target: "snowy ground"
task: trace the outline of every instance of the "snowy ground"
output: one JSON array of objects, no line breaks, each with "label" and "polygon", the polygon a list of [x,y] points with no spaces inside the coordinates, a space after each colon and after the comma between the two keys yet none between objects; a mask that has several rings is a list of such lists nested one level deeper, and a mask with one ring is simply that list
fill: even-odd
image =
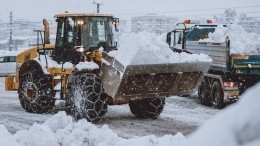
[{"label": "snowy ground", "polygon": [[[126,138],[131,138],[137,136],[144,136],[148,135],[163,136],[167,134],[175,135],[176,133],[180,132],[184,135],[190,134],[199,126],[208,119],[215,115],[219,110],[218,110],[200,105],[196,95],[189,97],[181,97],[175,96],[167,98],[165,108],[160,117],[156,120],[139,119],[130,113],[129,105],[114,106],[110,106],[106,115],[104,119],[101,123],[96,126],[100,127],[106,125],[121,137]],[[41,124],[56,113],[44,114],[34,114],[25,112],[23,108],[20,105],[18,98],[17,92],[8,92],[4,91],[4,82],[3,78],[0,78],[0,124],[4,124],[7,128],[9,132],[14,134],[18,131],[28,129],[35,123]]]},{"label": "snowy ground", "polygon": [[[112,107],[103,124],[94,125],[84,120],[74,121],[71,116],[67,116],[65,112],[60,112],[56,114],[38,115],[25,113],[19,108],[18,103],[15,98],[16,92],[6,93],[0,87],[1,95],[1,105],[0,141],[1,145],[16,146],[84,146],[88,145],[93,146],[119,146],[123,145],[128,146],[169,146],[173,145],[180,146],[188,146],[192,145],[207,146],[218,146],[222,145],[235,146],[260,146],[260,117],[255,114],[260,111],[259,100],[258,94],[260,89],[260,83],[245,92],[239,101],[221,111],[219,111],[199,106],[194,98],[170,97],[167,101],[166,107],[159,120],[146,120],[136,119],[127,112],[127,106]],[[188,136],[184,137],[182,133],[178,133],[174,135],[175,131],[183,131],[183,129],[192,131],[188,125],[196,127],[200,124],[200,128]],[[167,123],[171,126],[163,132],[161,130],[158,134],[158,129],[167,127]],[[14,134],[9,134],[10,129],[14,130],[13,133],[20,128],[20,130]],[[210,117],[216,113],[216,115],[205,122],[205,119]],[[130,138],[124,138],[127,134]],[[3,83],[1,82],[0,86],[3,87]],[[33,121],[41,124],[35,123],[32,125]]]}]

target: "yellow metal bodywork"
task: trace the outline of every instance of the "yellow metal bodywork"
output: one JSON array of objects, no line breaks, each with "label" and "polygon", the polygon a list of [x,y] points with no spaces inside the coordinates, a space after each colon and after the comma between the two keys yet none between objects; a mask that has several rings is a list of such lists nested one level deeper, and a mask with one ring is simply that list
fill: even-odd
[{"label": "yellow metal bodywork", "polygon": [[234,55],[233,54],[232,59],[241,59],[245,60],[249,59],[249,55]]},{"label": "yellow metal bodywork", "polygon": [[14,76],[12,77],[5,77],[5,89],[6,91],[10,91],[14,89],[15,87],[15,82],[14,81],[15,77]]},{"label": "yellow metal bodywork", "polygon": [[[12,77],[6,77],[5,80],[5,88],[7,91],[16,90],[18,89],[19,85],[19,72],[20,68],[24,62],[28,60],[32,60],[38,57],[38,51],[37,53],[38,48],[37,47],[33,47],[33,48],[28,49],[17,55],[16,64],[16,75]],[[46,68],[46,69],[50,74],[51,75],[53,80],[55,76],[61,76],[62,79],[63,77],[63,82],[66,83],[68,75],[72,73],[73,68],[68,68],[64,69],[60,68]],[[47,51],[52,50],[54,49],[54,45],[45,45],[46,52]],[[58,81],[53,82],[53,87],[54,87],[60,82]],[[43,50],[43,45],[39,46],[39,50]],[[63,87],[65,87],[64,85]]]},{"label": "yellow metal bodywork", "polygon": [[[5,85],[6,91],[17,90],[18,90],[19,86],[19,72],[20,68],[25,61],[30,60],[37,59],[38,57],[38,48],[40,52],[44,50],[45,47],[46,53],[48,51],[53,51],[54,49],[54,45],[44,45],[46,46],[43,48],[42,44],[38,47],[34,47],[24,51],[21,53],[17,55],[16,64],[16,75],[12,77],[6,77],[5,81]],[[52,81],[52,88],[54,91],[54,87],[61,82],[62,82],[62,89],[63,93],[66,93],[67,84],[68,80],[68,76],[73,72],[74,68],[75,67],[69,68],[53,67],[49,67],[47,68],[42,68],[45,69],[51,75]],[[94,61],[100,65],[101,65],[102,60],[102,56],[101,52],[97,51],[93,51],[95,52],[90,52],[85,59],[85,61]]]}]

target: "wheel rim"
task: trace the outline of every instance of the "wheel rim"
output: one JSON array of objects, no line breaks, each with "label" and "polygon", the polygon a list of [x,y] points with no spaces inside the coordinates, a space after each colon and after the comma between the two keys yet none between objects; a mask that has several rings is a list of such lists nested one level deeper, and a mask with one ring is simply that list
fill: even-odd
[{"label": "wheel rim", "polygon": [[33,102],[37,99],[36,98],[34,98],[39,96],[37,89],[36,91],[37,88],[35,84],[36,83],[28,82],[26,84],[27,89],[26,87],[24,91],[25,93],[25,97],[28,101]]}]

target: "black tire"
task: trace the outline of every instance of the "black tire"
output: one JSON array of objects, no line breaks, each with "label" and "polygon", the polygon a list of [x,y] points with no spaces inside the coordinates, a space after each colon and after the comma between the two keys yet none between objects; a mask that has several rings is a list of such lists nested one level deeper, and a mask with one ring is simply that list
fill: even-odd
[{"label": "black tire", "polygon": [[205,78],[204,78],[199,88],[199,99],[202,105],[209,106],[211,106],[211,102],[212,104],[211,100],[210,91],[211,93],[210,88],[210,87],[208,83],[206,82]]},{"label": "black tire", "polygon": [[148,98],[138,99],[136,98],[130,99],[129,104],[132,115],[133,114],[137,117],[142,118],[157,119],[160,114],[163,110],[165,103],[165,97],[157,97],[155,98]]},{"label": "black tire", "polygon": [[107,103],[108,97],[106,93],[104,92],[100,77],[95,74],[91,73],[81,72],[77,72],[79,73],[73,73],[69,78],[68,82],[66,95],[67,99],[67,105],[71,105],[71,111],[74,116],[76,120],[84,118],[88,121],[94,123],[96,123],[100,121],[107,111]]},{"label": "black tire", "polygon": [[187,94],[185,95],[180,95],[180,97],[188,97],[192,94]]},{"label": "black tire", "polygon": [[213,103],[212,103],[214,108],[220,109],[224,107],[224,96],[223,91],[221,87],[219,82],[217,81],[216,81],[213,83],[212,90]]},{"label": "black tire", "polygon": [[45,75],[41,67],[37,62],[33,60],[29,60],[22,65],[19,74],[19,84],[18,93],[21,105],[27,112],[38,113],[45,113],[52,109],[54,107],[55,103],[54,104],[54,99],[52,96],[51,83],[51,79],[50,75]]}]

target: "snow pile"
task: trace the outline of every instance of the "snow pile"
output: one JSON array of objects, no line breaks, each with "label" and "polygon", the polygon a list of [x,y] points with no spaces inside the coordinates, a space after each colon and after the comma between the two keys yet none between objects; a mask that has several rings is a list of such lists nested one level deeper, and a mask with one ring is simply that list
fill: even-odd
[{"label": "snow pile", "polygon": [[219,146],[223,145],[234,146],[260,146],[260,118],[257,114],[260,110],[260,99],[258,95],[260,88],[260,83],[245,92],[245,93],[238,102],[225,109],[215,117],[210,120],[198,130],[186,139],[180,132],[174,136],[170,135],[166,135],[162,137],[157,137],[152,135],[141,137],[136,137],[129,139],[125,139],[120,137],[105,125],[98,127],[88,122],[84,119],[77,122],[73,121],[72,117],[67,116],[65,112],[60,112],[49,119],[41,125],[36,123],[27,130],[19,131],[12,136],[1,123],[0,126],[0,142],[2,145],[36,146],[65,146],[74,145],[81,146],[85,145],[98,146],[133,146],[131,145],[140,146],[162,146],[173,145],[188,146],[192,145],[199,146]]},{"label": "snow pile", "polygon": [[247,33],[243,27],[233,24],[232,24],[227,27],[222,27],[224,26],[219,25],[213,33],[209,33],[209,38],[207,39],[201,40],[199,41],[208,42],[225,42],[226,37],[229,37],[231,46],[230,52],[236,54],[260,54],[260,37],[258,34],[252,33]]},{"label": "snow pile", "polygon": [[170,49],[169,48],[168,44],[159,37],[161,36],[157,36],[154,34],[146,32],[136,33],[122,35],[120,38],[119,44],[120,44],[118,51],[113,51],[109,53],[109,55],[114,57],[125,66],[129,65],[148,64],[157,64],[174,63],[195,62],[210,62],[212,61],[207,55],[203,54],[195,54],[179,53],[175,53]]},{"label": "snow pile", "polygon": [[15,138],[10,134],[4,125],[0,124],[0,144],[6,146],[19,146],[18,143],[15,142]]},{"label": "snow pile", "polygon": [[99,67],[96,63],[92,62],[78,62],[80,63],[76,65],[76,68],[80,71],[84,69],[92,70],[100,68]]},{"label": "snow pile", "polygon": [[[46,58],[45,60],[45,55],[40,55],[40,58],[38,58],[38,57],[33,60],[37,61],[42,67],[42,68],[46,68],[46,64],[49,68],[61,68],[62,66],[62,64],[59,64],[47,55],[46,54]],[[73,64],[69,62],[65,62],[65,65],[64,63],[63,68],[73,68]],[[47,65],[46,63],[47,61]]]},{"label": "snow pile", "polygon": [[[184,140],[185,138],[180,132],[174,136],[170,135],[166,135],[162,137],[157,137],[152,135],[143,137],[137,137],[130,139],[125,139],[118,137],[116,133],[109,129],[107,125],[105,125],[100,128],[88,122],[84,119],[77,122],[73,122],[72,118],[64,113],[66,112],[59,112],[59,113],[50,118],[46,122],[41,125],[35,124],[28,130],[20,131],[16,133],[13,137],[7,132],[4,133],[7,137],[7,141],[14,140],[22,146],[50,146],[48,145],[55,146],[67,146],[74,145],[81,146],[85,145],[98,146],[122,146],[120,145],[130,146],[134,145],[147,146],[153,145],[154,146],[162,146],[176,144],[179,142]],[[0,131],[3,133],[4,129],[7,131],[5,127],[3,128],[0,127]],[[0,139],[1,144],[2,140]]]},{"label": "snow pile", "polygon": [[260,83],[254,87],[248,90],[241,98],[238,103],[232,105],[210,120],[198,130],[190,136],[186,142],[182,145],[186,146],[190,146],[192,144],[200,146],[219,146],[223,145],[232,146],[260,146],[260,116],[256,113],[259,113],[260,109],[260,99],[259,97]]}]

